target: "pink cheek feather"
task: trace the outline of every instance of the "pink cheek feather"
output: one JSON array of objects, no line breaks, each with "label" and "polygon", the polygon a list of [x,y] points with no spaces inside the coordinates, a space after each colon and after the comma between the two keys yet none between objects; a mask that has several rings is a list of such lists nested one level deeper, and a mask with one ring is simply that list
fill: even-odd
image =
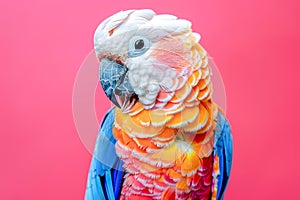
[{"label": "pink cheek feather", "polygon": [[[171,88],[175,85],[179,86],[178,81],[183,81],[181,76],[185,76],[187,77],[192,73],[190,61],[186,58],[187,56],[185,51],[183,50],[185,45],[183,41],[178,38],[167,38],[154,45],[151,56],[157,63],[157,67],[161,67],[161,63],[162,64],[169,67],[169,68],[173,68],[176,72],[178,79],[173,78],[173,82]],[[175,109],[181,104],[168,102],[174,95],[176,88],[174,88],[173,91],[167,91],[161,90],[158,95],[158,99],[156,102],[157,106],[162,104],[165,109]],[[153,65],[156,66],[155,62]]]},{"label": "pink cheek feather", "polygon": [[175,39],[166,39],[161,41],[153,47],[154,49],[152,53],[151,52],[151,57],[155,59],[158,63],[171,67],[177,70],[177,72],[180,72],[182,68],[188,66],[189,62],[185,58],[185,52],[183,51],[184,47],[183,49],[184,44],[182,40],[173,38]]}]

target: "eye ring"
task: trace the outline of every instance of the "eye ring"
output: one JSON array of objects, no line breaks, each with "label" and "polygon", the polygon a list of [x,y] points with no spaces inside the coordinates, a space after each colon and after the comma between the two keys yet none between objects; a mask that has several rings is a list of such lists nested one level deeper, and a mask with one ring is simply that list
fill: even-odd
[{"label": "eye ring", "polygon": [[140,36],[136,36],[132,38],[131,38],[129,42],[129,57],[135,57],[139,56],[143,54],[150,48],[151,42],[150,40],[144,37]]}]

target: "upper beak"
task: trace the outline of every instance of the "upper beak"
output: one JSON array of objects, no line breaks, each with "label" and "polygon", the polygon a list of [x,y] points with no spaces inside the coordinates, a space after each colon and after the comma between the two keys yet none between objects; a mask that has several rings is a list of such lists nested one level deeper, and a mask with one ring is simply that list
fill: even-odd
[{"label": "upper beak", "polygon": [[108,58],[104,58],[100,60],[100,81],[103,89],[106,95],[112,102],[113,103],[123,111],[121,112],[128,112],[130,109],[136,102],[138,98],[131,86],[129,82],[127,70],[127,67]]}]

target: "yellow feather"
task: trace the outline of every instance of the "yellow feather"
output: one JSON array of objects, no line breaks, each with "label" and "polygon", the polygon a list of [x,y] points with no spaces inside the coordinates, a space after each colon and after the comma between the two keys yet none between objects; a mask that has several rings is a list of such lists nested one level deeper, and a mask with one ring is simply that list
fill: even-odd
[{"label": "yellow feather", "polygon": [[175,94],[171,100],[171,102],[176,103],[182,102],[190,93],[192,88],[189,84],[185,84],[182,88],[176,91]]},{"label": "yellow feather", "polygon": [[181,166],[181,171],[182,175],[186,176],[190,176],[194,175],[197,171],[197,170],[200,166],[200,160],[198,156],[195,152],[191,150],[191,151],[187,153],[185,157]]},{"label": "yellow feather", "polygon": [[183,178],[183,179],[179,181],[176,185],[176,188],[180,190],[189,190],[189,185],[188,187],[187,182],[185,178]]},{"label": "yellow feather", "polygon": [[172,115],[168,115],[163,112],[159,112],[161,113],[155,111],[151,111],[150,110],[149,115],[151,121],[151,125],[155,127],[163,126],[164,125],[174,117]]},{"label": "yellow feather", "polygon": [[175,114],[173,118],[167,123],[167,126],[171,128],[180,128],[187,125],[189,123],[194,121],[198,115],[199,113],[199,109],[196,105],[196,107],[192,107],[190,108],[186,107],[182,112]]},{"label": "yellow feather", "polygon": [[200,105],[200,112],[197,117],[196,120],[195,120],[191,123],[184,127],[183,128],[184,131],[189,132],[193,132],[198,130],[202,128],[206,123],[208,119],[209,115],[209,114],[206,108],[201,104]]}]

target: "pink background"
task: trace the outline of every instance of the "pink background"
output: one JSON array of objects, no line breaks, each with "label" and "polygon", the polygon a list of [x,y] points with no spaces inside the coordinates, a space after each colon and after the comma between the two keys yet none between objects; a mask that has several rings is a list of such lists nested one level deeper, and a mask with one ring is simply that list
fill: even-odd
[{"label": "pink background", "polygon": [[[1,160],[0,171],[0,199],[83,199],[87,174],[91,156],[82,144],[75,129],[72,114],[72,91],[76,74],[83,60],[93,48],[93,34],[96,27],[103,19],[121,9],[138,8],[151,8],[160,13],[170,13],[192,20],[194,30],[202,35],[202,43],[213,57],[222,74],[227,91],[227,114],[232,126],[234,141],[234,160],[231,180],[226,196],[228,200],[277,199],[299,199],[300,195],[298,191],[300,174],[299,165],[299,120],[298,113],[300,109],[299,74],[300,20],[300,1],[282,0],[273,1],[259,0],[243,1],[237,0],[233,1],[173,0],[152,0],[68,1],[51,0],[39,1],[31,0],[23,1],[0,1],[0,41],[0,64],[1,68],[0,79],[0,118],[0,156]],[[106,106],[100,108],[103,113]]]}]

